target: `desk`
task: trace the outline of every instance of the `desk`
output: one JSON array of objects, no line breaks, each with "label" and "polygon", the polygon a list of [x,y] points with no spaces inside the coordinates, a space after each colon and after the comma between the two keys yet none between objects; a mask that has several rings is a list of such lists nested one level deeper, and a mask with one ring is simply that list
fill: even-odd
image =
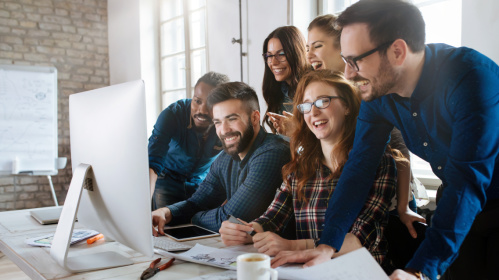
[{"label": "desk", "polygon": [[[24,243],[25,239],[55,232],[56,225],[41,225],[29,215],[29,211],[34,209],[28,209],[14,211],[0,212],[0,250],[25,273],[33,279],[139,279],[141,274],[149,265],[152,260],[164,256],[154,255],[152,259],[116,242],[106,242],[102,240],[90,245],[83,242],[71,246],[69,252],[70,256],[81,254],[95,253],[101,251],[115,251],[131,259],[135,263],[128,266],[81,273],[72,273],[65,270],[56,263],[50,256],[50,248],[33,247]],[[157,279],[187,279],[206,274],[224,271],[223,269],[176,260],[173,266],[159,273]],[[223,246],[220,237],[202,239],[189,242],[193,245],[197,243],[218,248]],[[83,227],[76,222],[75,229]]]}]

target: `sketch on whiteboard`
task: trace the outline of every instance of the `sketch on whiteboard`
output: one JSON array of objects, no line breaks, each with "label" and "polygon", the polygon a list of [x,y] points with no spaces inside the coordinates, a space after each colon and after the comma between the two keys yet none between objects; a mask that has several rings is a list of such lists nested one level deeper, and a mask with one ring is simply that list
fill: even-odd
[{"label": "sketch on whiteboard", "polygon": [[0,66],[0,110],[0,171],[10,171],[14,160],[19,159],[26,160],[49,161],[52,165],[57,156],[57,80],[55,67],[31,67],[26,66],[17,68],[10,66]]}]

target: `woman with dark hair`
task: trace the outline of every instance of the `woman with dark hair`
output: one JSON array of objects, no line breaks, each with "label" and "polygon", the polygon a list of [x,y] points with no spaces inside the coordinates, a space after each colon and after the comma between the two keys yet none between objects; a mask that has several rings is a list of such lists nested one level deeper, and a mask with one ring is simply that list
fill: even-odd
[{"label": "woman with dark hair", "polygon": [[280,128],[278,121],[273,117],[275,114],[282,115],[291,110],[294,95],[299,79],[310,67],[307,62],[305,46],[306,42],[300,31],[295,26],[284,26],[276,29],[268,35],[263,44],[263,57],[266,64],[262,87],[263,96],[268,106],[266,115],[263,120],[270,128],[273,133],[287,134],[283,123]]},{"label": "woman with dark hair", "polygon": [[[226,246],[253,242],[259,252],[274,255],[282,251],[297,250],[314,248],[316,243],[320,239],[325,218],[325,213],[353,143],[357,118],[360,106],[360,98],[353,87],[340,72],[332,72],[328,70],[309,72],[301,78],[296,91],[292,121],[295,128],[291,136],[290,148],[292,152],[292,160],[283,167],[283,184],[266,212],[259,218],[248,224],[242,225],[224,221],[220,230],[222,240]],[[383,232],[388,220],[388,208],[395,191],[396,172],[394,161],[390,153],[385,153],[380,162],[376,177],[363,208],[347,234],[343,245],[334,257],[350,252],[363,246],[367,248],[380,265],[384,263],[387,247]],[[298,240],[287,240],[275,234],[284,227],[294,214],[296,221],[296,232]],[[258,233],[252,237],[247,233],[253,230]]]}]

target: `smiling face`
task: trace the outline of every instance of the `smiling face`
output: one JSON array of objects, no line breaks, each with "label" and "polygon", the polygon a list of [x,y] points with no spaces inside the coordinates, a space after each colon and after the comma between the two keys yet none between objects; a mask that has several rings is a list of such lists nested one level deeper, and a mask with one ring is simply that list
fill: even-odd
[{"label": "smiling face", "polygon": [[[275,79],[280,82],[284,81],[290,85],[291,79],[291,74],[292,76],[291,68],[287,60],[281,62],[277,59],[274,56],[270,62],[267,61],[267,65],[270,69],[274,75]],[[267,48],[267,54],[272,55],[280,54],[284,54],[283,47],[280,40],[276,38],[272,38],[268,41]]]},{"label": "smiling face", "polygon": [[309,63],[313,66],[314,70],[323,69],[329,69],[335,71],[344,71],[345,64],[341,58],[340,53],[340,49],[335,46],[335,38],[329,36],[319,28],[315,27],[310,30],[308,34],[307,51],[307,59]]},{"label": "smiling face", "polygon": [[210,92],[214,87],[210,85],[203,82],[199,82],[199,84],[195,87],[194,94],[191,104],[191,118],[193,119],[194,125],[196,130],[206,130],[212,123],[212,112],[208,109],[206,101],[207,97]]},{"label": "smiling face", "polygon": [[[399,75],[390,63],[386,54],[381,56],[380,51],[376,52],[357,61],[359,71],[357,72],[349,65],[345,65],[345,77],[354,82],[361,96],[364,101],[371,101],[382,96],[390,93],[391,89],[395,86]],[[368,51],[377,47],[370,41],[368,28],[367,24],[361,23],[356,23],[344,27],[341,36],[341,47],[343,56],[352,58],[360,55]]]},{"label": "smiling face", "polygon": [[241,100],[233,99],[218,103],[213,106],[213,120],[216,130],[216,132],[222,143],[225,152],[232,156],[238,155],[242,160],[250,148],[258,132],[256,128],[259,124],[259,119],[260,117],[258,111],[248,114],[247,107],[243,104]]},{"label": "smiling face", "polygon": [[[331,99],[329,106],[323,109],[320,109],[313,105],[311,111],[303,116],[308,127],[321,142],[336,143],[340,137],[343,130],[343,126],[345,121],[345,117],[349,112],[340,99]],[[314,102],[321,97],[334,96],[339,96],[336,88],[325,83],[321,82],[312,82],[305,89],[303,98],[303,102]]]}]

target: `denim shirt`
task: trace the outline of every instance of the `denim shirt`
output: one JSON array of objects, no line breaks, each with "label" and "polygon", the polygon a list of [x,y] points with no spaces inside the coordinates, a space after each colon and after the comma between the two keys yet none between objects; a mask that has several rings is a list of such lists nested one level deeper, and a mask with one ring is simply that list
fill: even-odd
[{"label": "denim shirt", "polygon": [[161,112],[154,127],[151,137],[149,139],[149,166],[159,175],[167,174],[171,177],[181,182],[190,182],[198,184],[203,180],[208,172],[209,168],[222,149],[220,141],[213,126],[204,134],[195,131],[191,115],[191,99],[183,99],[172,104]]},{"label": "denim shirt", "polygon": [[186,223],[190,222],[218,232],[222,222],[228,219],[229,214],[247,221],[251,221],[263,214],[271,202],[282,181],[281,169],[290,159],[289,144],[276,135],[266,133],[261,126],[259,132],[246,156],[241,160],[238,156],[232,157],[224,152],[214,161],[207,176],[192,197],[184,201],[168,206],[172,214],[172,224]]},{"label": "denim shirt", "polygon": [[346,233],[360,210],[372,183],[373,177],[391,131],[394,126],[400,130],[409,150],[430,163],[433,171],[447,186],[432,219],[432,223],[426,232],[426,237],[407,266],[420,271],[434,279],[445,271],[458,255],[458,251],[477,214],[481,212],[487,200],[499,199],[499,67],[492,60],[469,48],[456,48],[442,44],[431,44],[426,46],[424,66],[418,83],[410,98],[404,98],[396,94],[389,94],[370,102],[362,102],[357,124],[354,145],[327,210],[325,227],[320,243],[330,245],[335,248],[340,248]]}]

